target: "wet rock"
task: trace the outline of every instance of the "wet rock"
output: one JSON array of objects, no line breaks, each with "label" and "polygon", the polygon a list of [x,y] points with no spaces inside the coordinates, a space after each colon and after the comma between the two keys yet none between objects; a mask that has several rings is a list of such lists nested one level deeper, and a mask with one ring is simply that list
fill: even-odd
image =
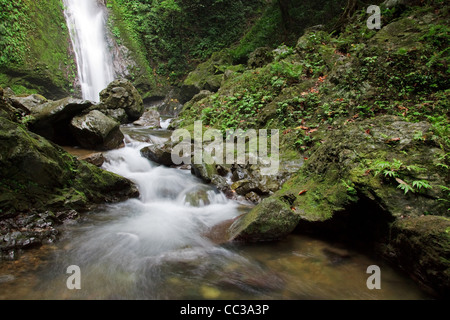
[{"label": "wet rock", "polygon": [[256,192],[252,191],[248,193],[245,196],[245,198],[249,201],[253,203],[259,203],[261,200],[261,198]]},{"label": "wet rock", "polygon": [[82,148],[94,150],[110,150],[115,149],[121,146],[125,137],[120,130],[120,123],[105,115],[99,111],[95,110],[87,114],[73,118],[71,122],[71,130],[76,140]]},{"label": "wet rock", "polygon": [[100,169],[88,163],[80,161],[41,136],[25,130],[18,124],[0,117],[0,174],[2,181],[0,188],[0,219],[11,217],[23,212],[52,210],[83,209],[95,203],[115,202],[139,195],[136,188],[129,180]]},{"label": "wet rock", "polygon": [[185,203],[189,204],[192,206],[196,207],[200,207],[211,204],[210,203],[209,194],[207,193],[211,191],[206,188],[201,188],[198,190],[196,190],[192,192],[187,193],[185,196]]},{"label": "wet rock", "polygon": [[161,128],[161,124],[160,122],[161,116],[159,112],[155,110],[152,109],[147,111],[142,115],[140,119],[134,122],[135,125],[148,127]]},{"label": "wet rock", "polygon": [[92,106],[92,102],[72,98],[69,97],[64,99],[56,101],[50,101],[30,107],[31,115],[34,118],[29,126],[30,130],[60,145],[69,145],[73,144],[74,140],[69,129],[70,123],[74,117],[80,114]]},{"label": "wet rock", "polygon": [[162,144],[158,145],[153,145],[144,148],[140,150],[141,155],[149,160],[168,167],[175,165],[172,160],[172,149],[170,145],[168,144]]},{"label": "wet rock", "polygon": [[124,109],[120,108],[116,109],[113,109],[99,110],[107,116],[113,119],[122,124],[127,124],[129,121],[128,115],[126,113]]},{"label": "wet rock", "polygon": [[79,157],[77,158],[80,160],[82,160],[94,165],[98,167],[101,167],[104,163],[106,160],[103,154],[104,153],[99,152],[98,153],[94,153],[87,155]]},{"label": "wet rock", "polygon": [[425,288],[433,294],[440,298],[448,299],[450,295],[450,220],[444,217],[432,216],[424,216],[420,217],[399,219],[392,226],[389,239],[383,248],[382,252],[385,258],[398,265],[410,275]]},{"label": "wet rock", "polygon": [[101,108],[106,109],[124,109],[128,117],[130,123],[137,120],[141,117],[144,112],[144,107],[142,98],[137,90],[130,81],[124,79],[120,79],[114,81],[108,85],[109,86],[100,93]]},{"label": "wet rock", "polygon": [[253,242],[260,241],[270,241],[282,239],[294,230],[301,218],[299,213],[297,210],[293,210],[288,203],[280,199],[271,197],[265,199],[258,205],[248,213],[236,220],[230,228],[229,231],[230,239],[241,241]]}]

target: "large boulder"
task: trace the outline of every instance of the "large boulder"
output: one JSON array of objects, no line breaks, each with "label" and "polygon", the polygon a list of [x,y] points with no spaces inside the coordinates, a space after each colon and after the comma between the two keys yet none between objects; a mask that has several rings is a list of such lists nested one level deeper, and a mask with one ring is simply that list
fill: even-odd
[{"label": "large boulder", "polygon": [[234,222],[228,230],[229,238],[236,241],[256,242],[257,241],[270,241],[282,239],[293,231],[296,227],[301,218],[299,212],[291,208],[289,202],[282,198],[266,198],[257,206],[247,214]]},{"label": "large boulder", "polygon": [[141,96],[137,90],[130,81],[124,79],[120,79],[114,81],[109,84],[107,88],[103,90],[100,94],[101,103],[99,108],[103,110],[113,109],[123,109],[126,113],[128,117],[129,123],[137,120],[141,117],[144,112],[144,106],[143,101]]},{"label": "large boulder", "polygon": [[31,96],[25,99],[13,98],[16,104],[20,103],[26,108],[30,108],[30,114],[33,120],[30,123],[30,130],[60,145],[68,145],[73,144],[74,140],[69,129],[70,122],[73,118],[92,106],[92,102],[76,99],[69,97],[56,101],[49,101],[45,102],[40,98],[36,98],[36,96]]},{"label": "large boulder", "polygon": [[181,86],[181,103],[185,103],[189,101],[202,90],[207,90],[213,92],[217,92],[221,86],[224,78],[225,66],[232,65],[232,58],[228,51],[215,52],[206,62],[205,62],[198,65],[196,69],[189,74]]},{"label": "large boulder", "polygon": [[124,136],[120,129],[120,123],[109,117],[108,117],[98,110],[93,110],[87,114],[75,117],[71,122],[71,130],[75,138],[81,147],[94,150],[110,150],[115,149],[121,146],[124,140]]},{"label": "large boulder", "polygon": [[37,94],[31,94],[33,95],[25,96],[26,97],[18,96],[11,96],[10,99],[13,105],[14,106],[27,112],[28,113],[32,113],[34,109],[38,108],[41,105],[49,101],[46,98],[41,95]]},{"label": "large boulder", "polygon": [[450,219],[442,217],[432,216],[423,216],[421,217],[400,219],[395,222],[391,228],[389,239],[386,244],[383,251],[383,256],[400,267],[409,274],[434,295],[448,299],[450,296]]}]

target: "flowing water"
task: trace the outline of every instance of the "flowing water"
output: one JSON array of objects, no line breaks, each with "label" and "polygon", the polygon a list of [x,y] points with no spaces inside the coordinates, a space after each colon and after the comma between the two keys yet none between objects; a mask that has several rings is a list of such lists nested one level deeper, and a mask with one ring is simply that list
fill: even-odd
[{"label": "flowing water", "polygon": [[113,67],[112,58],[106,39],[106,8],[102,5],[100,1],[90,0],[64,0],[66,21],[68,25],[77,62],[78,74],[83,95],[83,99],[99,102],[99,93],[108,86],[108,84],[114,80],[115,74]]},{"label": "flowing water", "polygon": [[[273,243],[244,245],[233,243],[216,243],[211,235],[211,228],[248,211],[248,204],[230,200],[212,187],[201,182],[188,171],[159,166],[141,157],[139,150],[153,141],[165,141],[169,132],[128,126],[122,129],[126,134],[126,147],[107,153],[104,168],[129,178],[137,184],[141,194],[140,198],[103,206],[85,215],[80,221],[68,223],[61,228],[62,237],[59,241],[25,253],[18,261],[0,263],[0,299],[231,299],[427,299],[426,295],[409,279],[379,260],[339,245],[299,235],[292,235],[285,240]],[[381,290],[369,290],[365,284],[369,276],[366,272],[368,265],[378,265],[381,269]],[[80,266],[81,273],[81,290],[69,290],[66,285],[68,277],[67,268],[72,265]]]},{"label": "flowing water", "polygon": [[[163,119],[161,131],[125,125],[126,144],[124,148],[107,153],[104,168],[133,180],[139,188],[141,196],[123,203],[106,205],[84,215],[79,221],[67,223],[61,227],[61,240],[26,252],[17,261],[0,261],[0,299],[241,299],[424,299],[428,298],[412,281],[379,260],[339,245],[293,234],[281,242],[246,245],[222,242],[211,231],[251,209],[249,204],[227,199],[223,194],[192,176],[189,171],[161,167],[140,156],[140,149],[150,144],[164,142],[170,133],[165,130],[171,120]],[[64,0],[67,20],[76,52],[83,97],[98,102],[98,94],[115,77],[105,41],[105,7],[94,0]],[[369,275],[365,272],[370,265],[381,266],[381,290],[368,290],[366,283]],[[81,272],[81,290],[69,290],[67,267],[77,265]]]}]

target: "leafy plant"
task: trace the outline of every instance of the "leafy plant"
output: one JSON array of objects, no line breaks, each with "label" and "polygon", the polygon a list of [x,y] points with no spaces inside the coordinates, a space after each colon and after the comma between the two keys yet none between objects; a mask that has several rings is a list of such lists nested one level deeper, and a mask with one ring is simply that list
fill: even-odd
[{"label": "leafy plant", "polygon": [[385,178],[390,180],[388,181],[396,181],[397,185],[397,188],[402,190],[406,194],[409,192],[415,193],[416,192],[420,192],[426,189],[431,189],[432,187],[428,181],[424,180],[413,180],[411,183],[405,182],[407,174],[409,174],[424,171],[425,169],[415,165],[406,165],[401,161],[394,158],[392,162],[381,160],[376,160],[373,164],[368,170],[372,171],[375,177],[381,174]]}]

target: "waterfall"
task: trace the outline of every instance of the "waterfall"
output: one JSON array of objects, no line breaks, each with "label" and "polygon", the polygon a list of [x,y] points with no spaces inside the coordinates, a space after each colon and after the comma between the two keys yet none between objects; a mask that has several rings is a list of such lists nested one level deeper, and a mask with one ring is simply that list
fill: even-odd
[{"label": "waterfall", "polygon": [[113,67],[113,59],[109,50],[106,39],[107,35],[106,30],[107,12],[105,7],[97,0],[64,0],[65,10],[65,15],[77,61],[78,74],[82,91],[83,99],[99,102],[99,93],[113,81],[115,77],[115,73]]}]

